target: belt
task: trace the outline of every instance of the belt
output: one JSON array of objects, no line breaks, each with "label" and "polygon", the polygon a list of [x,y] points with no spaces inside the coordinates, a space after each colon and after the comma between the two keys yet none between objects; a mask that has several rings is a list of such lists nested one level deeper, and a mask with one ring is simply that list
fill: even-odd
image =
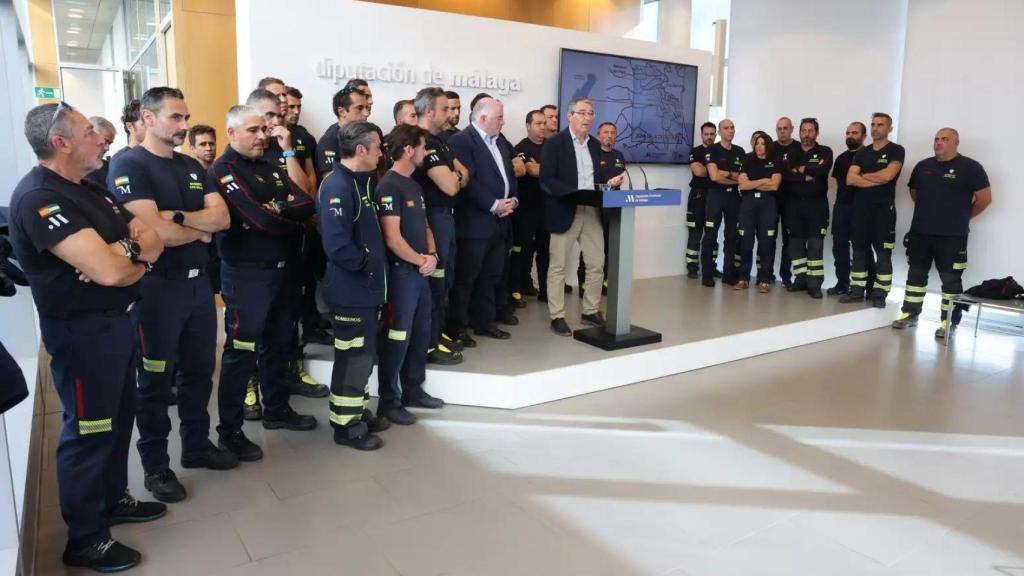
[{"label": "belt", "polygon": [[744,198],[750,197],[751,198],[774,197],[774,193],[770,192],[756,191],[749,191],[742,191],[741,193]]},{"label": "belt", "polygon": [[427,207],[427,212],[441,212],[445,214],[454,215],[454,208],[450,207]]},{"label": "belt", "polygon": [[285,268],[287,264],[287,260],[282,260],[278,261],[254,262],[224,262],[228,267],[255,269],[281,269]]},{"label": "belt", "polygon": [[156,269],[148,273],[151,276],[155,276],[167,279],[192,279],[205,276],[207,272],[202,268],[191,268],[187,269],[181,268],[176,269]]}]

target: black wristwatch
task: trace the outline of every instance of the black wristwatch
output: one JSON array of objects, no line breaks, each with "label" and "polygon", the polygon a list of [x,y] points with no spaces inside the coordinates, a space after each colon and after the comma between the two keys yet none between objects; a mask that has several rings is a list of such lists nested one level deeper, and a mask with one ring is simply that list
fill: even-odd
[{"label": "black wristwatch", "polygon": [[137,241],[130,239],[123,239],[119,241],[125,251],[125,256],[129,258],[133,262],[138,262],[141,254],[141,246]]},{"label": "black wristwatch", "polygon": [[175,224],[179,225],[183,225],[185,220],[185,214],[181,211],[174,211],[172,219]]}]

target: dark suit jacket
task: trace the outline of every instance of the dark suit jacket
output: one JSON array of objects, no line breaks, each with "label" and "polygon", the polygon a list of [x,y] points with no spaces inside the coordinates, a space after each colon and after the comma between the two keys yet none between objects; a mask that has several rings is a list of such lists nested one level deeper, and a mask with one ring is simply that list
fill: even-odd
[{"label": "dark suit jacket", "polygon": [[[471,125],[450,137],[448,143],[456,157],[468,169],[470,176],[469,184],[458,193],[455,212],[457,237],[487,239],[499,232],[507,232],[511,218],[499,218],[490,212],[495,201],[504,198],[504,182],[493,156],[477,130]],[[500,137],[497,144],[503,163],[509,187],[509,198],[517,198],[517,183],[511,161],[510,148],[502,143]]]},{"label": "dark suit jacket", "polygon": [[[547,140],[542,148],[541,161],[540,184],[545,193],[545,226],[552,233],[564,233],[571,227],[579,199],[578,178],[575,152],[570,131],[566,128]],[[603,183],[599,178],[600,143],[593,137],[589,137],[588,146],[595,171],[594,184]]]}]

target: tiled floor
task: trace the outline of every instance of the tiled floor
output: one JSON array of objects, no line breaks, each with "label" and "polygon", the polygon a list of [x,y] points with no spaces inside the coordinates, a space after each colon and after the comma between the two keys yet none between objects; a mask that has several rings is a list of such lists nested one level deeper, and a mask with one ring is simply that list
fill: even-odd
[{"label": "tiled floor", "polygon": [[[513,412],[457,407],[422,414],[420,425],[385,431],[386,447],[370,455],[334,446],[326,426],[310,433],[266,432],[250,422],[246,432],[264,447],[266,459],[230,472],[178,471],[191,494],[165,518],[152,524],[115,527],[115,536],[142,550],[146,558],[135,574],[443,576],[537,575],[696,576],[765,575],[1022,575],[1024,565],[1024,339],[986,334],[976,342],[967,330],[948,351],[932,339],[933,324],[924,322],[916,333],[871,332],[690,373]],[[49,415],[39,574],[59,574],[64,528],[56,509],[52,461],[60,415]],[[326,421],[326,402],[300,399],[293,403]],[[132,454],[132,491],[144,496],[137,457]]]}]

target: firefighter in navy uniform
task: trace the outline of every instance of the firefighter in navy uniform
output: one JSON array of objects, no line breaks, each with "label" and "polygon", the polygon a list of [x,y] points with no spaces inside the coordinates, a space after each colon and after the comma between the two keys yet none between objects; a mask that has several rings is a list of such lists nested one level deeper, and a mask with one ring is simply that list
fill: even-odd
[{"label": "firefighter in navy uniform", "polygon": [[[624,156],[622,152],[614,148],[618,135],[616,125],[611,122],[605,122],[598,126],[597,138],[600,144],[600,152],[598,158],[598,165],[595,170],[599,182],[607,182],[626,172]],[[609,232],[613,209],[602,208],[602,218],[605,258],[605,263],[609,262],[608,256],[609,248]],[[580,265],[577,271],[581,296],[585,282],[585,265],[581,254]],[[604,268],[604,278],[602,284],[602,293],[607,293],[607,284],[608,264]],[[612,188],[620,189],[621,185]]]},{"label": "firefighter in navy uniform", "polygon": [[[832,176],[836,181],[837,190],[831,218],[833,245],[832,249],[837,280],[836,285],[826,291],[830,295],[841,295],[849,292],[851,265],[851,242],[853,191],[846,183],[847,176],[855,154],[862,148],[866,134],[866,128],[863,123],[855,121],[849,124],[845,133],[845,142],[847,149],[837,156],[833,164]],[[866,259],[868,270],[867,287],[874,287],[874,257]]]},{"label": "firefighter in navy uniform", "polygon": [[382,230],[389,257],[389,296],[384,315],[385,322],[379,337],[378,390],[380,399],[377,414],[396,424],[409,425],[416,422],[416,417],[404,407],[410,406],[435,409],[443,407],[444,402],[422,390],[426,375],[425,368],[431,333],[431,291],[429,279],[439,263],[428,222],[422,188],[410,177],[426,156],[425,130],[419,127],[401,125],[395,128],[386,138],[392,167],[381,180],[375,192]]},{"label": "firefighter in navy uniform", "polygon": [[112,162],[107,186],[132,214],[155,230],[167,247],[158,262],[140,284],[142,298],[133,311],[137,322],[141,360],[138,371],[138,449],[145,475],[144,486],[162,502],[178,502],[188,494],[170,467],[167,439],[172,427],[166,402],[175,376],[179,372],[177,399],[182,445],[181,466],[188,468],[230,469],[239,465],[234,455],[213,445],[209,439],[210,419],[208,409],[215,363],[217,322],[213,289],[206,275],[212,234],[229,227],[229,214],[215,182],[195,159],[173,151],[186,139],[189,114],[182,92],[174,88],[156,87],[146,91],[141,100],[146,132],[143,142]]},{"label": "firefighter in navy uniform", "polygon": [[739,229],[741,245],[741,261],[738,281],[733,288],[737,290],[748,289],[752,265],[754,243],[756,239],[758,255],[757,286],[760,293],[770,292],[773,265],[775,260],[777,211],[775,194],[782,182],[781,167],[772,147],[771,138],[765,133],[758,133],[753,140],[753,151],[745,157],[738,180],[738,186],[742,195],[739,219]]},{"label": "firefighter in navy uniform", "polygon": [[[856,153],[847,176],[847,185],[854,188],[853,228],[852,233],[853,249],[850,292],[840,297],[840,302],[845,303],[863,302],[866,297],[876,308],[884,308],[892,281],[892,254],[896,221],[895,202],[895,186],[903,165],[905,154],[904,147],[887,140],[892,128],[892,119],[888,114],[876,113],[872,115],[871,126],[872,145],[863,148]],[[873,250],[876,260],[875,284],[870,293],[866,292],[868,273],[867,263]]]},{"label": "firefighter in navy uniform", "polygon": [[367,95],[364,91],[350,83],[334,94],[332,101],[333,111],[338,121],[328,127],[316,144],[316,155],[315,168],[318,180],[322,182],[334,167],[338,150],[338,133],[341,127],[353,121],[366,120],[370,114]]},{"label": "firefighter in navy uniform", "polygon": [[[776,203],[779,216],[778,234],[781,238],[782,243],[779,270],[780,280],[787,289],[791,286],[792,276],[789,245],[790,241],[787,203],[790,195],[789,184],[784,178],[779,190],[775,192]],[[797,157],[800,149],[800,142],[792,138],[793,126],[791,119],[787,117],[782,117],[777,120],[776,127],[777,140],[774,144],[775,154],[784,174],[791,159]]]},{"label": "firefighter in navy uniform", "polygon": [[791,152],[785,165],[783,177],[787,184],[789,196],[786,201],[787,222],[793,281],[787,289],[791,292],[807,291],[812,298],[819,299],[823,297],[821,287],[824,280],[824,237],[827,233],[829,212],[827,198],[829,173],[833,162],[833,153],[829,147],[817,143],[818,124],[815,118],[804,118],[800,124],[800,146],[795,152]]},{"label": "firefighter in navy uniform", "polygon": [[377,126],[365,121],[355,121],[339,129],[338,157],[331,172],[321,186],[318,198],[318,218],[328,265],[323,285],[323,296],[331,311],[334,334],[334,361],[331,384],[330,419],[336,443],[362,450],[376,450],[384,443],[376,434],[389,426],[387,419],[373,418],[368,408],[369,380],[374,364],[380,310],[386,299],[386,279],[387,269],[385,248],[374,204],[375,171],[381,154],[382,144]]},{"label": "firefighter in navy uniform", "polygon": [[714,287],[715,255],[717,251],[719,226],[724,223],[724,239],[723,284],[734,284],[738,281],[737,273],[739,253],[737,243],[737,230],[740,202],[740,198],[737,188],[737,180],[745,155],[744,149],[734,143],[735,129],[734,123],[727,118],[719,123],[720,142],[711,146],[711,157],[707,165],[710,183],[706,204],[705,232],[702,240],[701,261],[702,285],[710,287]]},{"label": "firefighter in navy uniform", "polygon": [[[544,226],[544,194],[539,182],[541,153],[547,132],[547,120],[539,110],[528,111],[526,126],[527,136],[515,146],[513,152],[524,164],[525,174],[517,179],[519,191],[520,205],[518,210],[513,213],[513,245],[509,272],[510,288],[515,298],[516,292],[523,296],[537,296],[540,302],[547,302],[546,288],[550,237]],[[538,288],[533,286],[532,269],[535,258],[538,272]]]},{"label": "firefighter in navy uniform", "polygon": [[135,412],[135,383],[138,347],[129,310],[139,297],[138,282],[164,248],[157,234],[123,208],[105,189],[83,178],[101,165],[102,140],[85,116],[63,103],[38,105],[27,113],[24,133],[40,163],[19,182],[12,195],[10,233],[14,253],[28,280],[38,312],[42,339],[50,358],[51,377],[63,407],[63,426],[56,452],[56,472],[61,513],[69,528],[63,563],[104,572],[123,571],[140,563],[140,553],[111,539],[110,525],[153,520],[166,514],[165,504],[136,501],[128,491],[128,456]]},{"label": "firefighter in navy uniform", "polygon": [[222,293],[225,304],[225,340],[219,384],[220,445],[232,452],[243,462],[262,459],[262,450],[246,438],[242,430],[244,398],[248,379],[258,371],[264,406],[262,421],[264,429],[312,430],[317,424],[313,416],[297,414],[289,405],[286,368],[298,302],[297,283],[288,280],[295,275],[295,258],[303,225],[315,212],[314,201],[275,165],[265,160],[268,133],[266,121],[256,109],[248,106],[235,106],[229,111],[227,130],[229,145],[211,169],[231,212],[231,227],[218,235],[218,248],[222,258]]},{"label": "firefighter in navy uniform", "polygon": [[[284,118],[281,114],[280,98],[269,90],[257,89],[250,93],[246,103],[263,115],[267,128],[267,140],[263,158],[268,164],[276,166],[280,174],[284,174],[311,198],[315,196],[316,188],[315,175],[306,173],[303,164],[293,146],[293,137],[285,126]],[[299,338],[298,325],[302,313],[303,263],[302,254],[307,232],[312,223],[312,218],[303,225],[302,233],[296,242],[293,261],[295,273],[285,279],[296,285],[288,290],[297,294],[300,301],[291,309],[295,316],[287,358],[286,380],[289,393],[312,398],[322,398],[330,394],[327,386],[320,384],[304,371],[302,364],[302,344]],[[262,416],[262,408],[259,403],[259,384],[258,375],[253,374],[248,382],[244,405],[244,415],[246,420],[259,420]]]},{"label": "firefighter in navy uniform", "polygon": [[951,311],[951,299],[962,293],[962,275],[967,266],[967,245],[970,220],[985,210],[991,202],[992,194],[987,173],[979,162],[958,153],[959,135],[954,128],[943,128],[938,131],[934,139],[933,148],[935,155],[918,163],[914,168],[908,183],[911,195],[915,203],[912,223],[906,239],[909,267],[902,313],[892,326],[901,329],[916,325],[927,288],[929,271],[933,261],[939,273],[942,293],[940,326],[935,333],[935,338],[944,339],[948,330],[954,330],[960,319],[961,310],[957,308]]},{"label": "firefighter in navy uniform", "polygon": [[710,149],[714,144],[717,133],[717,129],[714,123],[706,122],[701,126],[701,136],[702,144],[692,148],[689,158],[689,164],[692,174],[687,202],[687,219],[686,223],[688,230],[685,262],[686,260],[687,276],[692,279],[697,279],[699,275],[701,245],[705,229],[706,201],[709,183],[706,165],[710,160]]},{"label": "firefighter in navy uniform", "polygon": [[413,177],[422,190],[427,207],[427,217],[434,236],[438,263],[429,280],[432,295],[431,330],[427,361],[441,365],[456,365],[463,361],[463,343],[445,334],[443,330],[447,315],[448,294],[454,282],[455,274],[456,243],[454,210],[457,196],[469,181],[468,172],[455,157],[448,145],[443,128],[450,119],[448,99],[444,91],[436,87],[420,89],[414,100],[419,126],[425,130],[427,153],[421,165],[416,167]]}]

